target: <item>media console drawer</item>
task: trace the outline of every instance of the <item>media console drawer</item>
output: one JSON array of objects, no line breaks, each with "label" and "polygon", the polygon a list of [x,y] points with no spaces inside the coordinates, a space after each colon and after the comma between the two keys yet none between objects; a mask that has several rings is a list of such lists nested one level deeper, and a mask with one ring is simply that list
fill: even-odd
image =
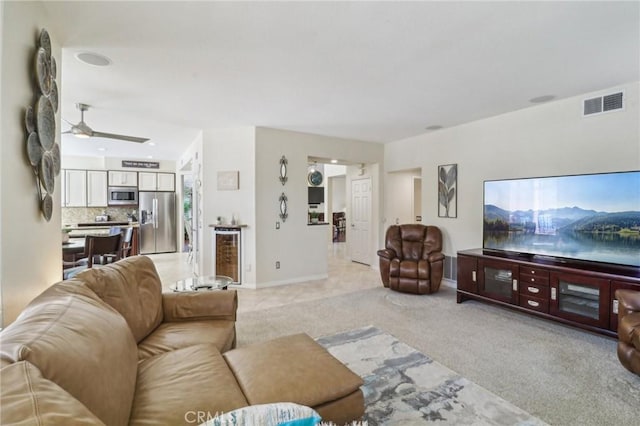
[{"label": "media console drawer", "polygon": [[549,272],[543,269],[530,267],[524,267],[522,266],[519,268],[520,282],[533,284],[544,285],[549,286]]},{"label": "media console drawer", "polygon": [[544,299],[521,294],[519,299],[520,301],[520,306],[536,311],[545,313],[549,313],[549,306],[548,299]]},{"label": "media console drawer", "polygon": [[519,293],[524,296],[529,296],[537,298],[548,299],[549,297],[549,285],[535,284],[524,281],[521,278],[519,285]]}]

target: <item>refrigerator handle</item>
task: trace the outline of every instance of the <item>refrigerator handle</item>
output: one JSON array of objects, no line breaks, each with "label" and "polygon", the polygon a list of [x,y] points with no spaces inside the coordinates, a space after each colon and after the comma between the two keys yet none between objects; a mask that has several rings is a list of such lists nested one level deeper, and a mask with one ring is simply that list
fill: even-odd
[{"label": "refrigerator handle", "polygon": [[153,214],[154,228],[158,229],[158,202],[157,198],[154,198],[153,201]]}]

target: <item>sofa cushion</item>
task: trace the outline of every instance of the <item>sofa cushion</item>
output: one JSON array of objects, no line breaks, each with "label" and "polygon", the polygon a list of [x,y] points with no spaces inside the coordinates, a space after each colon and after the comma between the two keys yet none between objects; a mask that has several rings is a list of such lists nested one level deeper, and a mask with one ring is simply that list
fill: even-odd
[{"label": "sofa cushion", "polygon": [[129,325],[136,341],[139,342],[151,333],[163,320],[162,301],[162,289],[160,280],[153,262],[147,256],[132,256],[118,262],[98,268],[92,268],[77,275],[77,279],[82,281],[104,301],[111,306],[123,316]]},{"label": "sofa cushion", "polygon": [[169,352],[150,358],[139,363],[136,391],[130,422],[131,425],[173,425],[195,423],[197,418],[212,418],[221,413],[230,411],[248,405],[233,375],[216,347],[210,344],[201,344]]},{"label": "sofa cushion", "polygon": [[37,367],[45,378],[54,382],[82,403],[103,422],[110,425],[127,424],[135,388],[137,364],[137,347],[125,320],[88,289],[81,286],[73,279],[52,286],[31,302],[15,321],[0,334],[0,354],[4,360],[15,362],[26,360]]},{"label": "sofa cushion", "polygon": [[315,341],[305,334],[296,334],[228,351],[223,355],[234,374],[245,396],[251,405],[287,401],[312,407],[340,399],[357,391],[363,383],[362,379],[350,370]]},{"label": "sofa cushion", "polygon": [[138,345],[138,356],[140,361],[169,351],[183,348],[194,345],[206,343],[214,344],[220,352],[225,352],[233,347],[235,339],[235,321],[195,321],[163,323]]},{"label": "sofa cushion", "polygon": [[7,366],[0,371],[0,381],[2,385],[0,395],[0,424],[6,425],[11,424],[58,425],[105,425],[87,409],[84,405],[55,383],[44,378],[36,367],[24,360]]}]

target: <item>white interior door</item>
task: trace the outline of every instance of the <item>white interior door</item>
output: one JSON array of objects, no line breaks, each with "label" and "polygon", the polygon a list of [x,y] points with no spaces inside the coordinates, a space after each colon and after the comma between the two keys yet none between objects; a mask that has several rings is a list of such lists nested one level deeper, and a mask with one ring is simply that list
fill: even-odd
[{"label": "white interior door", "polygon": [[352,261],[369,265],[371,257],[369,252],[371,244],[371,178],[358,179],[353,180],[351,184],[351,207],[352,205],[350,243]]}]

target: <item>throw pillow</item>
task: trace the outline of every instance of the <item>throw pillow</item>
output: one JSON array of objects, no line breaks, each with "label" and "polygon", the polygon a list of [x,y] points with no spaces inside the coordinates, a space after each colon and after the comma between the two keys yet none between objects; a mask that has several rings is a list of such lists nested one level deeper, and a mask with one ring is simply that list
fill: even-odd
[{"label": "throw pillow", "polygon": [[274,403],[272,404],[264,404],[245,407],[215,417],[199,426],[288,426],[315,426],[322,420],[316,411],[309,407],[293,403]]}]

